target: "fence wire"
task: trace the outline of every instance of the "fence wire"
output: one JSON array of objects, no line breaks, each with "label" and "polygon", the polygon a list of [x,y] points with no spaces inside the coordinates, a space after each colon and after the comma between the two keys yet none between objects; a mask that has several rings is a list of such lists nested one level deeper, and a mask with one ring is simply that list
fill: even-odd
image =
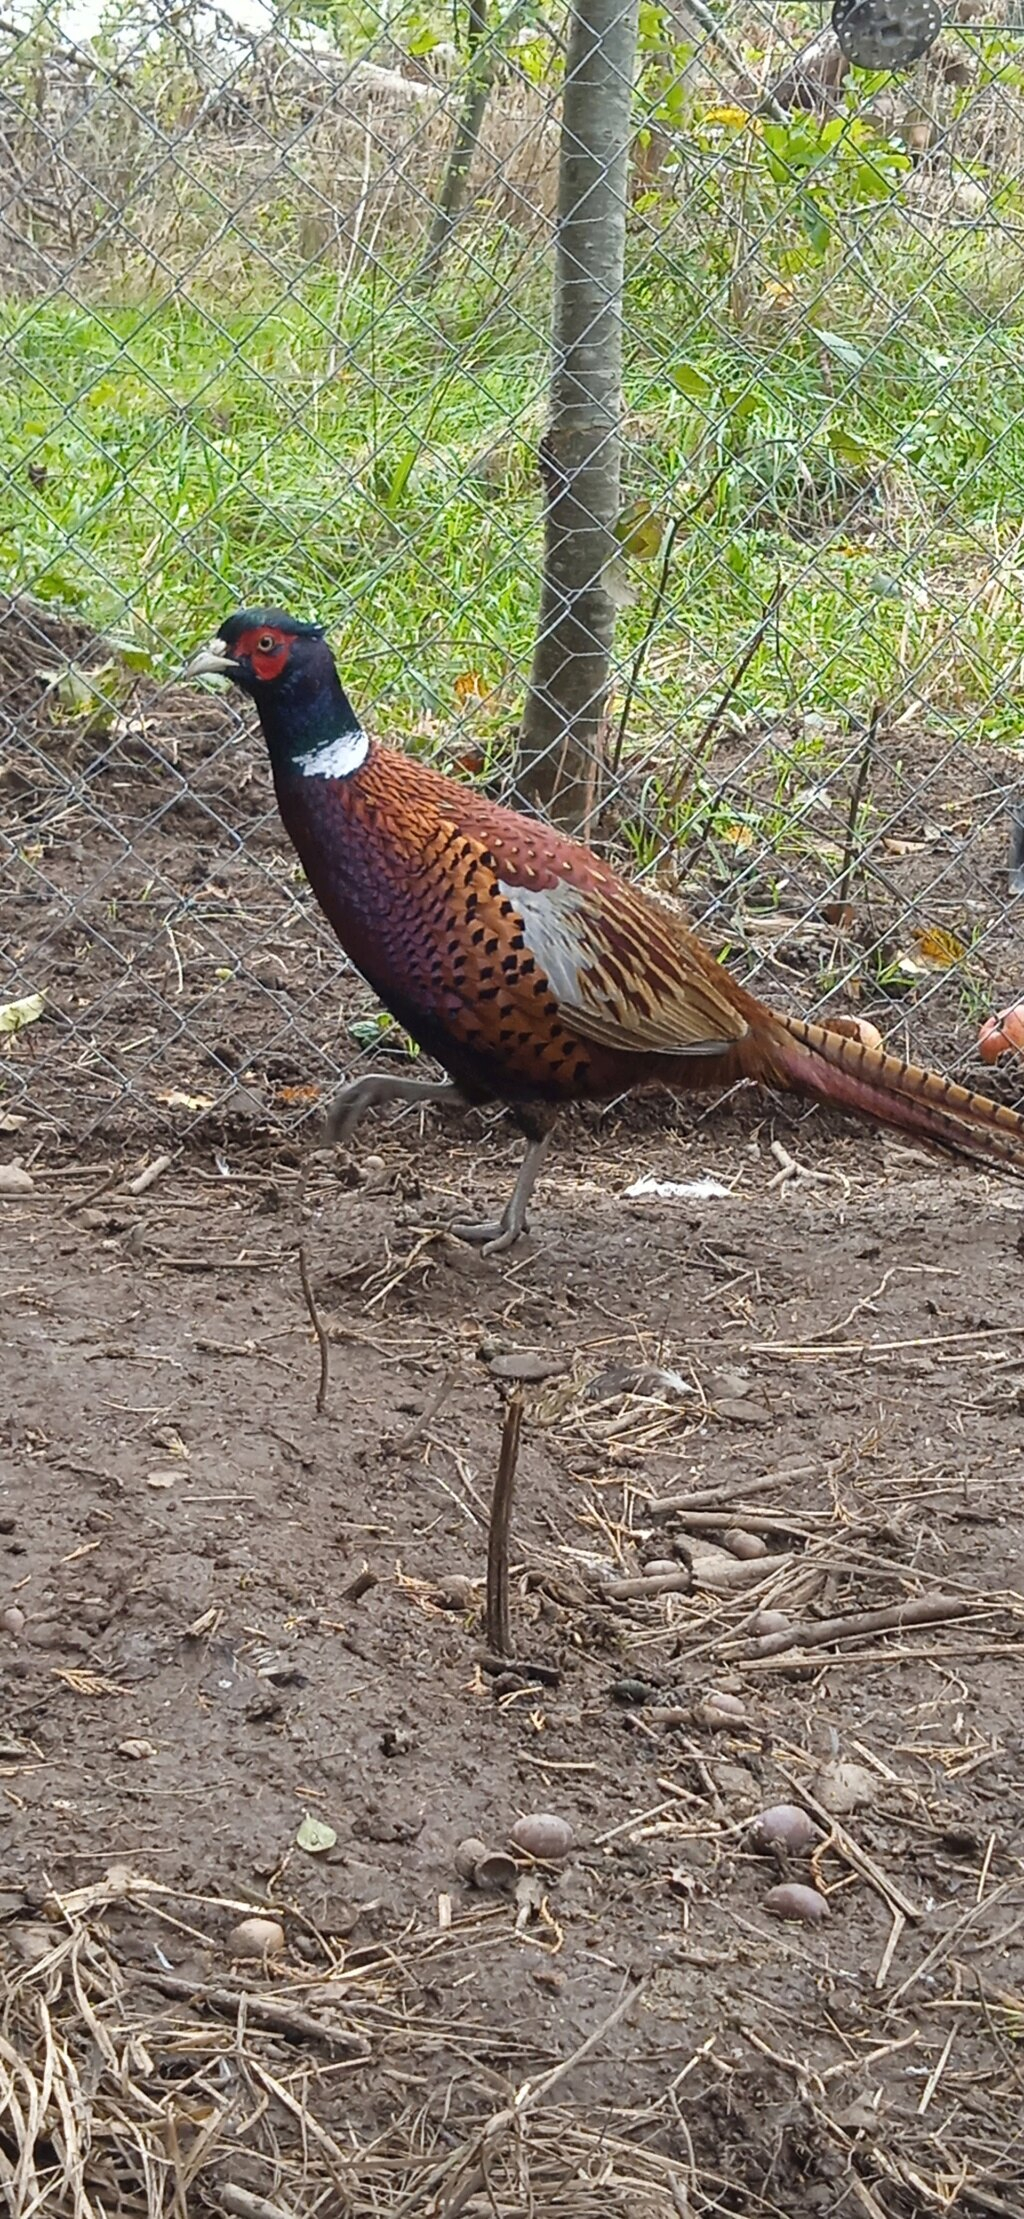
[{"label": "fence wire", "polygon": [[[347,687],[378,734],[506,796],[536,631],[565,12],[517,0],[502,14],[404,0],[380,13],[362,0],[312,0],[288,13],[81,0],[0,21],[0,506],[7,602],[0,606],[1,1130],[37,1120],[79,1138],[299,1119],[360,1058],[411,1052],[317,923],[275,813],[260,746],[234,700],[175,684],[185,658],[232,607],[274,602],[327,623]],[[617,605],[614,669],[595,760],[589,836],[625,868],[680,900],[742,977],[807,1014],[856,1009],[895,1045],[977,1084],[979,1025],[1021,991],[1013,849],[1024,641],[1024,31],[1015,9],[963,1],[922,60],[898,78],[851,69],[817,7],[642,0],[628,192],[622,510],[608,583]],[[1013,1100],[1013,1063],[992,1080]]]}]

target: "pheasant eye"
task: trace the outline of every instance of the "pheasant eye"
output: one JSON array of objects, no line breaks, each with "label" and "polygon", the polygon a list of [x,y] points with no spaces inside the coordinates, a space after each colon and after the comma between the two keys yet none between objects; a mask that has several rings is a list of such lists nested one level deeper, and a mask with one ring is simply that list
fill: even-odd
[{"label": "pheasant eye", "polygon": [[263,654],[272,654],[279,644],[273,634],[263,632],[257,640],[257,651]]}]

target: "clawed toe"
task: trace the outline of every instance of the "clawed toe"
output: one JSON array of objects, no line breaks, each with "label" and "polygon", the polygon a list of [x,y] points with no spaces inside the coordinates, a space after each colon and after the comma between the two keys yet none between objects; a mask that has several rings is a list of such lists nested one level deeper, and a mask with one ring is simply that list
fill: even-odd
[{"label": "clawed toe", "polygon": [[526,1231],[526,1226],[508,1225],[504,1219],[492,1222],[474,1223],[454,1223],[450,1229],[454,1236],[466,1244],[477,1248],[485,1256],[505,1253],[513,1247]]}]

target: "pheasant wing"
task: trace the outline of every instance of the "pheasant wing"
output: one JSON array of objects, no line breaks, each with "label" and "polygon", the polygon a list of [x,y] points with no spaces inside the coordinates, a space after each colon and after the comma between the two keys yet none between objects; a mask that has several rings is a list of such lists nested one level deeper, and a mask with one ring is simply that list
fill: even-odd
[{"label": "pheasant wing", "polygon": [[724,1050],[744,1036],[748,1024],[730,993],[730,981],[679,921],[668,912],[596,866],[591,884],[581,885],[565,880],[537,888],[503,878],[499,864],[500,891],[513,903],[522,923],[527,947],[550,982],[564,1024],[578,1036],[610,1048],[639,1054],[708,1055]]}]

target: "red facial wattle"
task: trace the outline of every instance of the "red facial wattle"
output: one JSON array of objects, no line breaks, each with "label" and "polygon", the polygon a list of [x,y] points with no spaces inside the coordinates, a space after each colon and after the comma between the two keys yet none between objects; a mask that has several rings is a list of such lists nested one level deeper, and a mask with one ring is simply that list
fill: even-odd
[{"label": "red facial wattle", "polygon": [[269,683],[280,676],[288,660],[292,644],[290,637],[264,628],[255,628],[239,637],[233,651],[238,658],[248,660],[255,676],[260,682]]}]

